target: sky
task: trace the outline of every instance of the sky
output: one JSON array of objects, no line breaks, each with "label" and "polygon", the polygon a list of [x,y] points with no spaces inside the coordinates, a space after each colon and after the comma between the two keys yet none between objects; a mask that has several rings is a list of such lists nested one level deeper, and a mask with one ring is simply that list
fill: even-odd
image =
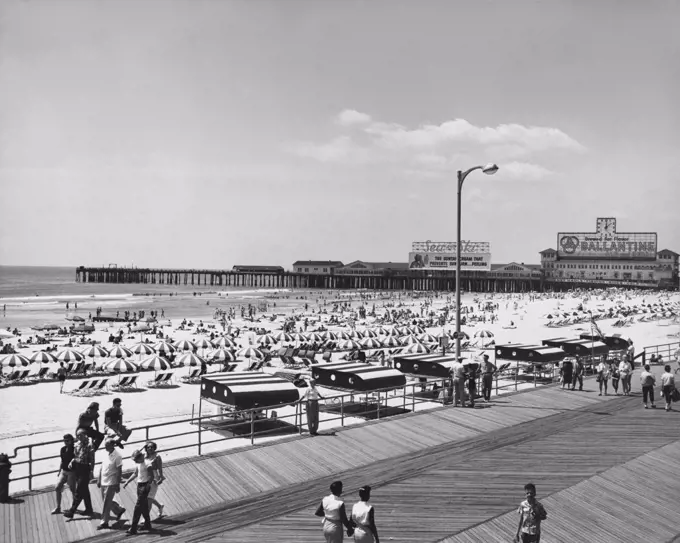
[{"label": "sky", "polygon": [[673,0],[524,1],[436,0],[157,0],[3,0],[0,4],[0,265],[122,266],[226,269],[236,264],[292,265],[295,260],[356,260],[406,262],[413,241],[456,241],[456,171],[495,162],[500,170],[493,177],[476,170],[465,181],[462,197],[462,239],[491,242],[492,261],[539,263],[539,251],[556,245],[557,232],[594,232],[596,217],[617,217],[619,232],[658,232],[658,247],[679,251],[680,91],[680,3]]}]

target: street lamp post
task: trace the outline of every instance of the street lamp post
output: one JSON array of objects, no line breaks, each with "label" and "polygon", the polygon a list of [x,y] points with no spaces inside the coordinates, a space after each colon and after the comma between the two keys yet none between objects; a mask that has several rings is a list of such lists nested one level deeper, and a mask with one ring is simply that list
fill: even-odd
[{"label": "street lamp post", "polygon": [[468,175],[472,172],[479,169],[488,175],[494,175],[499,169],[496,164],[488,164],[485,166],[476,166],[465,171],[457,171],[457,229],[456,252],[456,295],[455,299],[456,313],[455,346],[456,360],[460,359],[461,312],[460,291],[460,282],[461,266],[460,262],[461,256],[461,199],[463,183]]}]

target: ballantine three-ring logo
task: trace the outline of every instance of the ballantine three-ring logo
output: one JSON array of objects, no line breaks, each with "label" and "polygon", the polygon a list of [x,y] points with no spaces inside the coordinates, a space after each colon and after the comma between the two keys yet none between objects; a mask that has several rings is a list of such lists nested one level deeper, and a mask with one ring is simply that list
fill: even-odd
[{"label": "ballantine three-ring logo", "polygon": [[560,241],[560,245],[566,254],[572,254],[576,251],[579,246],[579,239],[575,236],[564,236]]}]

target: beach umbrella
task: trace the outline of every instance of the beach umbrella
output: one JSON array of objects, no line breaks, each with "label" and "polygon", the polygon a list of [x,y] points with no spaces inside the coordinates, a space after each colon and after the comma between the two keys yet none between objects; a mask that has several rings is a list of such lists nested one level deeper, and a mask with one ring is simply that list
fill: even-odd
[{"label": "beach umbrella", "polygon": [[258,359],[264,358],[263,353],[258,349],[251,346],[247,346],[240,349],[236,352],[236,356],[239,357]]},{"label": "beach umbrella", "polygon": [[365,328],[361,333],[362,338],[374,338],[379,334],[374,330],[369,328]]},{"label": "beach umbrella", "polygon": [[[459,336],[461,340],[470,340],[470,337],[468,333],[461,330]],[[452,340],[455,332],[455,330],[449,332],[449,336]]]},{"label": "beach umbrella", "polygon": [[118,359],[110,361],[103,365],[103,369],[107,371],[121,373],[129,373],[138,371],[138,366],[133,362],[129,360],[118,358]]},{"label": "beach umbrella", "polygon": [[321,335],[325,340],[329,341],[333,341],[338,339],[338,337],[336,333],[332,331],[328,330],[323,332],[322,331]]},{"label": "beach umbrella", "polygon": [[195,352],[197,349],[196,345],[192,342],[188,340],[181,340],[175,344],[175,347],[177,351],[190,351]]},{"label": "beach umbrella", "polygon": [[29,358],[30,362],[41,364],[46,363],[50,363],[55,362],[55,358],[52,354],[45,351],[39,351],[32,354]]},{"label": "beach umbrella", "polygon": [[149,324],[145,323],[141,323],[136,325],[131,328],[131,331],[137,333],[141,333],[148,332],[152,330],[152,328]]},{"label": "beach umbrella", "polygon": [[418,340],[424,343],[435,343],[439,340],[433,335],[429,333],[423,333],[418,336]]},{"label": "beach umbrella", "polygon": [[61,326],[60,325],[51,323],[52,324],[46,324],[42,326],[42,329],[45,330],[57,330],[61,328]]},{"label": "beach umbrella", "polygon": [[317,332],[313,332],[306,335],[308,341],[319,343],[323,342],[324,340],[323,336]]},{"label": "beach umbrella", "polygon": [[164,341],[160,341],[153,346],[156,352],[162,355],[166,355],[174,353],[176,349],[173,345],[168,342]]},{"label": "beach umbrella", "polygon": [[382,345],[385,347],[392,348],[401,346],[401,341],[395,336],[388,336],[383,340]]},{"label": "beach umbrella", "polygon": [[363,347],[369,349],[376,349],[381,347],[382,346],[381,342],[377,339],[372,337],[366,337],[359,341],[359,344]]},{"label": "beach umbrella", "polygon": [[474,333],[474,337],[489,338],[493,338],[494,336],[493,332],[489,330],[485,329],[480,329],[482,330],[478,330]]},{"label": "beach umbrella", "polygon": [[140,368],[147,370],[152,370],[156,372],[161,371],[166,371],[172,368],[172,364],[165,358],[159,355],[155,354],[143,360],[140,364]]},{"label": "beach umbrella", "polygon": [[231,351],[224,348],[219,348],[210,353],[208,357],[211,361],[220,362],[231,362],[237,359]]},{"label": "beach umbrella", "polygon": [[186,352],[178,357],[176,360],[176,364],[182,366],[199,366],[206,362],[203,358],[199,356],[192,352]]},{"label": "beach umbrella", "polygon": [[68,317],[65,319],[71,321],[76,322],[83,322],[86,320],[82,317],[80,316],[74,316],[72,317]]},{"label": "beach umbrella", "polygon": [[[273,340],[274,339],[278,342],[289,342],[293,341],[292,335],[282,331],[279,331],[273,334],[272,333]],[[234,346],[232,345],[225,345],[228,346]]]},{"label": "beach umbrella", "polygon": [[406,346],[409,345],[416,343],[420,343],[420,341],[413,335],[407,335],[401,339],[401,344]]},{"label": "beach umbrella", "polygon": [[73,362],[79,362],[83,360],[84,356],[79,352],[74,349],[70,348],[65,348],[57,353],[55,356],[55,361],[68,363]]},{"label": "beach umbrella", "polygon": [[290,336],[292,337],[292,341],[300,342],[304,342],[306,341],[306,337],[304,334],[300,333],[294,333]]},{"label": "beach umbrella", "polygon": [[425,330],[422,326],[417,325],[413,325],[408,327],[408,331],[412,334],[422,334],[426,331]]},{"label": "beach umbrella", "polygon": [[98,356],[103,357],[107,357],[109,353],[106,349],[98,345],[92,345],[81,351],[84,356],[94,358]]},{"label": "beach umbrella", "polygon": [[338,342],[337,348],[341,350],[348,350],[359,349],[360,347],[359,343],[356,341],[352,339],[348,339],[344,340]]},{"label": "beach umbrella", "polygon": [[31,361],[25,356],[21,354],[11,354],[2,358],[0,362],[0,366],[5,367],[24,367],[30,365]]},{"label": "beach umbrella", "polygon": [[133,354],[144,355],[151,355],[155,353],[155,349],[149,343],[139,342],[133,346],[131,350]]},{"label": "beach umbrella", "polygon": [[212,348],[213,346],[212,342],[208,339],[204,337],[199,338],[193,342],[197,349],[201,349]]},{"label": "beach umbrella", "polygon": [[214,340],[212,343],[213,346],[217,348],[235,348],[237,345],[235,341],[228,337],[224,336]]},{"label": "beach umbrella", "polygon": [[363,338],[363,336],[359,331],[355,329],[350,332],[349,333],[350,338],[357,341]]},{"label": "beach umbrella", "polygon": [[401,354],[425,354],[429,353],[429,349],[421,343],[412,343],[401,350]]},{"label": "beach umbrella", "polygon": [[117,345],[110,350],[109,355],[112,358],[117,358],[121,359],[130,357],[133,354],[131,350],[121,345]]},{"label": "beach umbrella", "polygon": [[[5,330],[0,330],[0,339],[12,339],[15,337],[12,333]],[[42,327],[34,327],[35,330],[40,330],[45,329]]]},{"label": "beach umbrella", "polygon": [[336,334],[336,339],[341,340],[351,340],[352,338],[350,334],[346,331],[341,331]]},{"label": "beach umbrella", "polygon": [[383,332],[385,335],[395,337],[401,335],[396,327],[391,327],[393,328],[383,328]]},{"label": "beach umbrella", "polygon": [[257,342],[261,345],[272,345],[276,343],[277,343],[277,341],[273,336],[269,334],[266,334],[259,337],[258,336]]}]

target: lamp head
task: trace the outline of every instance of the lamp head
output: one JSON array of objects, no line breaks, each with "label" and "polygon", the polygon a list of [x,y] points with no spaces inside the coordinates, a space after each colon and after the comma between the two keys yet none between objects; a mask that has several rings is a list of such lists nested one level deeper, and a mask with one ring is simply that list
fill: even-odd
[{"label": "lamp head", "polygon": [[484,173],[488,175],[492,175],[496,173],[499,169],[497,165],[493,163],[489,163],[482,168],[483,173]]}]

